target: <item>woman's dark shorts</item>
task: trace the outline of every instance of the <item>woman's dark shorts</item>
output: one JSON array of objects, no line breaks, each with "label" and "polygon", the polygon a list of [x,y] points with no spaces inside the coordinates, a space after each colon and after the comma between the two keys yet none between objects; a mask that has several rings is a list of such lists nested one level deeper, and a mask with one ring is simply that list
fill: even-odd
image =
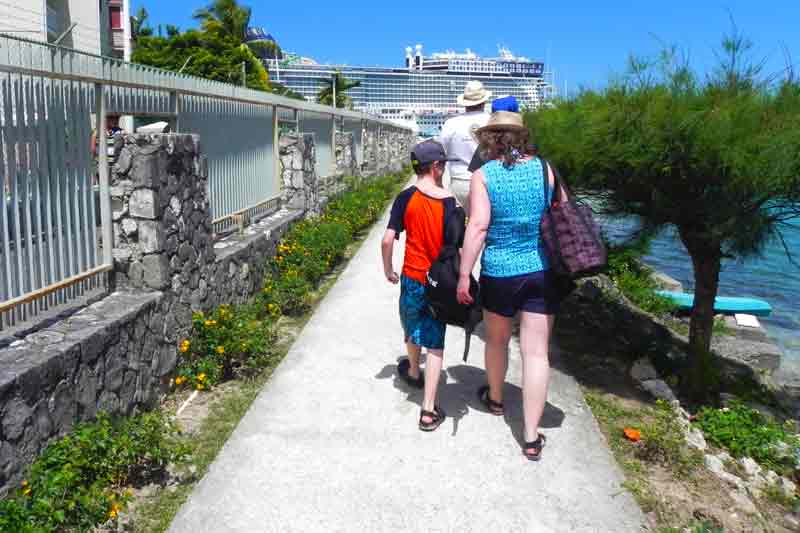
[{"label": "woman's dark shorts", "polygon": [[483,307],[489,311],[507,317],[512,317],[519,311],[550,315],[556,314],[561,300],[555,277],[550,270],[509,277],[493,277],[484,275],[480,276],[480,288]]}]

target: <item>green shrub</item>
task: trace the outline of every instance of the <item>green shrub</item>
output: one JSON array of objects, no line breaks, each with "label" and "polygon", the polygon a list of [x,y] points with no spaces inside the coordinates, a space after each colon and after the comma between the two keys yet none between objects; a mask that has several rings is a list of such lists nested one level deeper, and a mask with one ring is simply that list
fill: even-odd
[{"label": "green shrub", "polygon": [[113,418],[101,412],[96,421],[78,425],[71,434],[50,445],[30,467],[27,478],[16,492],[7,499],[0,501],[0,531],[41,532],[73,530],[88,530],[110,519],[115,519],[130,497],[122,488],[129,484],[142,482],[163,470],[169,463],[183,459],[188,449],[178,441],[176,428],[169,423],[163,413],[156,411],[128,418]]},{"label": "green shrub", "polygon": [[609,247],[609,253],[607,271],[608,275],[623,294],[636,305],[642,309],[658,316],[670,314],[676,310],[675,304],[670,300],[655,293],[659,288],[652,277],[653,271],[641,263],[640,257],[646,250],[646,244],[629,247]]},{"label": "green shrub", "polygon": [[191,337],[180,342],[179,349],[183,356],[175,380],[176,386],[188,386],[197,390],[203,390],[231,377],[238,371],[258,368],[263,366],[264,358],[269,358],[275,338],[275,333],[272,318],[253,304],[239,306],[221,305],[213,313],[207,314],[199,312],[193,314]]},{"label": "green shrub", "polygon": [[369,227],[382,213],[398,186],[405,178],[405,174],[393,174],[355,185],[354,189],[340,195],[329,203],[324,213],[318,218],[303,221],[293,226],[278,246],[275,257],[271,260],[258,304],[270,314],[301,315],[310,308],[310,293],[317,287],[324,276],[343,259],[345,250],[359,232]]},{"label": "green shrub", "polygon": [[[800,440],[775,421],[767,418],[759,412],[746,406],[740,402],[731,402],[730,406],[719,409],[706,407],[699,412],[696,423],[702,430],[707,440],[715,446],[726,449],[736,458],[747,456],[752,458],[762,465],[779,472],[785,472],[797,466],[796,450],[800,445]],[[780,448],[789,446],[789,454]]]}]

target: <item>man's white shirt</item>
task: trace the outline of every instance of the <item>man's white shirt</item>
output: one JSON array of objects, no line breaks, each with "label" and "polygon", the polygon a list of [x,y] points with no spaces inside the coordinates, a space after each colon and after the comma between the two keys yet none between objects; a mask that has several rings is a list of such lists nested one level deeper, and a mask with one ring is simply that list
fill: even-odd
[{"label": "man's white shirt", "polygon": [[448,163],[448,168],[451,179],[458,179],[467,180],[471,178],[468,168],[478,144],[475,134],[475,130],[486,125],[490,117],[489,113],[482,111],[472,111],[450,118],[444,124],[438,139],[443,146],[448,157],[459,159]]}]

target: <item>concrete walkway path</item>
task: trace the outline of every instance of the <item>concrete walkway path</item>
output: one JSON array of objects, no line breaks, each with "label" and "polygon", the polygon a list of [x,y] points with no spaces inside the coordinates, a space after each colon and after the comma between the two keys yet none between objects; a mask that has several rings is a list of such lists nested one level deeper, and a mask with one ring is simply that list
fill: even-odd
[{"label": "concrete walkway path", "polygon": [[[440,403],[450,418],[435,432],[428,434],[417,430],[421,392],[409,390],[395,378],[396,362],[405,353],[396,309],[399,287],[384,282],[379,255],[379,244],[386,218],[374,227],[365,243],[315,313],[268,384],[264,388],[171,526],[173,533],[290,531],[307,532],[405,531],[504,532],[640,532],[645,519],[631,496],[621,488],[621,475],[574,379],[554,369],[542,431],[549,438],[540,463],[531,463],[522,456],[518,438],[522,426],[519,346],[512,340],[506,395],[506,419],[482,412],[474,391],[485,382],[482,339],[473,337],[469,363],[462,365],[463,331],[452,328],[447,335],[445,355],[446,378],[440,386]],[[401,261],[402,248],[396,251],[396,262]]]}]

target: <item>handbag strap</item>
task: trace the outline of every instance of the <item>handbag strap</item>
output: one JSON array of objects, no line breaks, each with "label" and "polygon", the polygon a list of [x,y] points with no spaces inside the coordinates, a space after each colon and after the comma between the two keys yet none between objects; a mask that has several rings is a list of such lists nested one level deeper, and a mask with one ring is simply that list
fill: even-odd
[{"label": "handbag strap", "polygon": [[[549,208],[554,202],[569,201],[571,194],[571,192],[556,167],[549,163],[549,161],[539,156],[537,156],[543,168],[543,173],[545,200],[548,204]],[[548,169],[553,170],[554,180],[554,190],[552,200],[549,200],[549,174]],[[566,198],[561,198],[562,189]]]}]

